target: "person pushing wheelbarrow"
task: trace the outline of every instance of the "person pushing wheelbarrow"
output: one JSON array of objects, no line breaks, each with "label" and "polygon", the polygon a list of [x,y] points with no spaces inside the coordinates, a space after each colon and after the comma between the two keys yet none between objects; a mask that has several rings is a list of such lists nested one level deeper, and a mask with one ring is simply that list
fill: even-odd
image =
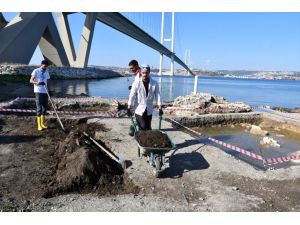
[{"label": "person pushing wheelbarrow", "polygon": [[163,113],[161,105],[161,98],[159,90],[159,85],[155,80],[151,78],[150,73],[150,66],[145,64],[141,65],[141,78],[137,79],[133,82],[129,97],[127,113],[128,117],[132,117],[131,109],[135,101],[135,96],[137,99],[137,106],[135,110],[135,115],[137,123],[139,130],[152,130],[151,125],[153,109],[153,103],[154,97],[159,108],[159,116],[162,117]]},{"label": "person pushing wheelbarrow", "polygon": [[[172,141],[166,132],[160,131],[161,127],[161,122],[163,113],[161,104],[161,100],[158,83],[150,77],[150,66],[143,64],[141,67],[141,78],[134,81],[131,90],[129,97],[127,113],[129,118],[131,118],[132,124],[135,131],[134,136],[138,143],[138,155],[141,159],[144,156],[148,158],[148,162],[154,170],[155,177],[159,177],[163,169],[166,162],[165,154],[170,151],[175,149],[176,145]],[[152,130],[151,124],[153,111],[153,107],[154,97],[159,109],[159,126],[158,130]],[[142,143],[138,136],[147,133],[146,135],[149,140],[159,137],[158,140],[163,142],[168,143],[168,146],[158,146],[162,143],[156,143],[159,145],[148,146],[147,143]],[[137,106],[135,112],[136,123],[133,120],[132,115],[131,108],[135,101],[135,95],[137,98]],[[136,128],[135,124],[137,124],[138,129]]]}]

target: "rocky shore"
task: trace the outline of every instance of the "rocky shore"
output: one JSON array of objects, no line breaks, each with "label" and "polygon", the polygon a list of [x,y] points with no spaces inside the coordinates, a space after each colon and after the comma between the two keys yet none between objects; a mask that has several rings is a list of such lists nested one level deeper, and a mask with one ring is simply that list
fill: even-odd
[{"label": "rocky shore", "polygon": [[[90,67],[84,68],[62,67],[54,67],[50,66],[49,69],[51,75],[51,79],[100,79],[120,77],[124,75],[116,71],[112,70]],[[0,64],[0,78],[2,74],[3,75],[30,75],[34,69],[39,67],[39,65],[33,65],[11,64]]]}]

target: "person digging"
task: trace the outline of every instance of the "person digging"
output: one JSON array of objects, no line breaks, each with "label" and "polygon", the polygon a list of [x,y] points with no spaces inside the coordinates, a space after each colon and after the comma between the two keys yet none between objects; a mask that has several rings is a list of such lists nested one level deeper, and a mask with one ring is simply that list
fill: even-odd
[{"label": "person digging", "polygon": [[47,84],[50,77],[48,69],[47,70],[49,63],[47,60],[43,60],[40,67],[36,69],[34,69],[31,75],[30,83],[34,85],[34,89],[36,105],[37,111],[36,109],[38,131],[42,131],[43,129],[47,129],[47,127],[45,123],[46,118],[45,118],[48,106],[48,98],[47,91],[48,89]]},{"label": "person digging", "polygon": [[151,125],[153,109],[153,103],[154,97],[159,108],[159,116],[163,115],[161,104],[161,100],[158,83],[153,79],[151,78],[150,73],[150,69],[149,65],[142,64],[141,69],[141,78],[135,80],[132,86],[129,97],[128,104],[127,114],[130,118],[132,115],[131,109],[135,99],[135,95],[137,98],[137,106],[134,111],[138,126],[140,130],[151,130]]}]

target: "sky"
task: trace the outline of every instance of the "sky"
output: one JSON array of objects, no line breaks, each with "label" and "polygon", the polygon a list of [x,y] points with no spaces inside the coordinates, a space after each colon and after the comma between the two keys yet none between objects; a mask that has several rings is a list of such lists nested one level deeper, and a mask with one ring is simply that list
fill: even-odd
[{"label": "sky", "polygon": [[[189,48],[191,56],[190,60],[192,68],[212,70],[277,70],[300,71],[300,13],[240,13],[182,12],[175,12],[175,52],[184,62],[185,51]],[[89,65],[112,66],[127,67],[128,63],[131,59],[137,59],[140,63],[146,63],[157,69],[159,65],[159,53],[139,42],[97,21],[89,59]],[[135,12],[133,13],[122,13],[156,39],[160,42],[161,18],[161,13],[141,13]],[[79,46],[80,35],[85,16],[80,13],[69,15],[69,20],[75,48]],[[165,13],[165,38],[171,38],[171,13]],[[39,64],[42,58],[41,51],[37,48],[31,60],[30,64]],[[164,56],[164,69],[170,69],[170,60]],[[7,20],[12,19],[17,13],[3,13]],[[164,43],[169,49],[171,43]],[[175,68],[181,68],[180,66],[175,64]]]}]

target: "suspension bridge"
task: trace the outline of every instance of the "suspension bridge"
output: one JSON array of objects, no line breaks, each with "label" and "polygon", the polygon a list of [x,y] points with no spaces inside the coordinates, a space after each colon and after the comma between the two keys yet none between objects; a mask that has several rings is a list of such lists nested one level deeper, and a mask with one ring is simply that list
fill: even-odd
[{"label": "suspension bridge", "polygon": [[[188,73],[193,74],[187,63],[180,59],[174,50],[175,22],[175,16],[172,12],[171,31],[170,38],[165,38],[165,13],[162,12],[160,41],[150,34],[149,30],[156,31],[159,25],[152,23],[152,19],[145,16],[140,17],[140,22],[137,18],[133,23],[132,15],[124,13],[94,12],[83,13],[85,18],[77,53],[75,51],[69,23],[68,16],[73,13],[58,12],[54,14],[42,12],[21,12],[14,17],[11,21],[7,21],[2,13],[0,13],[0,63],[4,62],[25,64],[29,64],[32,57],[37,46],[40,48],[42,55],[54,65],[59,66],[67,66],[83,68],[87,66],[96,22],[101,22],[118,31],[140,42],[157,51],[160,55],[160,69],[159,74],[162,74],[163,56],[167,57],[171,59],[171,67],[170,74],[174,75],[174,62],[183,67]],[[165,42],[171,42],[171,49],[167,48]],[[57,24],[55,23],[54,16],[57,18]],[[141,26],[137,25],[137,20]],[[142,26],[148,29],[143,29]]]}]

